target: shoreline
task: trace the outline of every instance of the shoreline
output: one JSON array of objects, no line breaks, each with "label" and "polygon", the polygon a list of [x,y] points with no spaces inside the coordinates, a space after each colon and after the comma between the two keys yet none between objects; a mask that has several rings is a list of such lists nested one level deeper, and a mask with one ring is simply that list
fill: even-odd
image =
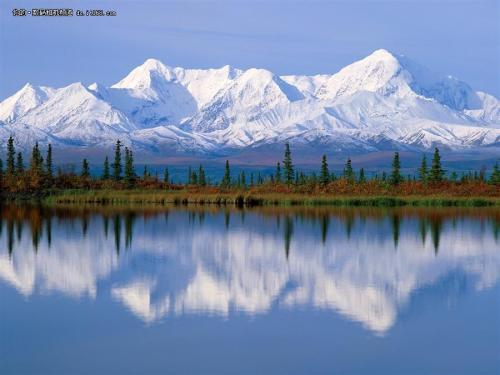
[{"label": "shoreline", "polygon": [[500,196],[474,196],[470,197],[446,195],[349,195],[333,194],[275,193],[271,192],[265,193],[248,191],[212,192],[169,191],[161,190],[69,190],[56,192],[36,200],[45,204],[52,205],[124,205],[128,204],[147,205],[209,205],[232,206],[353,206],[380,207],[411,206],[446,207],[450,206],[469,207],[500,207]]}]

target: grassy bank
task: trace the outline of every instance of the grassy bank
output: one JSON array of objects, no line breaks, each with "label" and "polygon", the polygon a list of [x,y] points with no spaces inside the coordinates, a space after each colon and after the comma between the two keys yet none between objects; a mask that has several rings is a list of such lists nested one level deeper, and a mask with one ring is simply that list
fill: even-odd
[{"label": "grassy bank", "polygon": [[467,206],[471,207],[500,206],[500,197],[455,197],[444,194],[440,195],[427,195],[423,196],[415,195],[395,196],[387,195],[379,196],[318,194],[282,193],[269,193],[246,191],[238,191],[225,193],[217,191],[198,192],[188,191],[142,190],[67,190],[51,194],[44,198],[44,203],[50,204],[105,205],[144,204],[155,204],[162,205],[173,204],[177,205],[186,204],[200,204],[247,206],[376,206],[385,207],[410,205],[411,206]]}]

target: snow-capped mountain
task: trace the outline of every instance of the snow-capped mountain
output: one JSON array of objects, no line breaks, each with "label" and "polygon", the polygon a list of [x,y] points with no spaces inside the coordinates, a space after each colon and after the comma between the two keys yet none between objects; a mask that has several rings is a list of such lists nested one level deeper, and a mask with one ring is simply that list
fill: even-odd
[{"label": "snow-capped mountain", "polygon": [[469,85],[452,77],[441,77],[404,56],[397,56],[385,50],[377,50],[369,56],[342,69],[338,73],[312,76],[280,76],[263,69],[240,70],[227,66],[217,69],[193,69],[173,68],[151,58],[109,88],[97,83],[85,87],[79,82],[57,89],[27,85],[0,104],[0,130],[4,141],[12,133],[20,146],[30,146],[35,140],[54,143],[61,147],[109,147],[117,138],[145,152],[161,155],[180,153],[226,154],[232,152],[276,145],[288,141],[295,146],[339,152],[359,153],[398,149],[419,151],[429,149],[437,145],[452,150],[497,151],[500,146],[500,101],[491,95],[473,90]]}]

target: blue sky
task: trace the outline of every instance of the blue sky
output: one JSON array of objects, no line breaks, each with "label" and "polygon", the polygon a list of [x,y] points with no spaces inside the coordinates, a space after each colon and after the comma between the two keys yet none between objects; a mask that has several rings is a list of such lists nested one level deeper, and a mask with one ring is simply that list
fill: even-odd
[{"label": "blue sky", "polygon": [[77,81],[87,84],[97,81],[110,86],[147,58],[155,57],[172,66],[208,68],[228,64],[241,68],[262,67],[279,74],[304,74],[331,73],[379,48],[385,48],[400,54],[404,54],[438,72],[453,75],[469,83],[476,89],[486,91],[500,97],[499,69],[500,63],[500,1],[472,0],[461,1],[411,0],[390,1],[370,0],[330,1],[144,1],[43,1],[43,7],[67,7],[83,9],[112,9],[117,11],[117,17],[51,18],[16,18],[11,15],[12,8],[31,7],[41,2],[15,1],[2,1],[0,20],[0,100],[12,94],[27,82],[58,87]]}]

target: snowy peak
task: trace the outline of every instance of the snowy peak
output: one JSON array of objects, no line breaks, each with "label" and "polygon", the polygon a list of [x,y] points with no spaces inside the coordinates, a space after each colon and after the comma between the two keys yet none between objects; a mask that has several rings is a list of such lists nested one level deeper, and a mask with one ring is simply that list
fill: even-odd
[{"label": "snowy peak", "polygon": [[28,83],[23,88],[13,95],[0,103],[0,121],[8,122],[12,122],[22,115],[45,102],[54,91],[55,90],[45,87],[36,87]]},{"label": "snowy peak", "polygon": [[201,108],[201,112],[184,124],[185,128],[203,133],[207,133],[227,129],[233,125],[240,126],[251,122],[268,112],[276,108],[288,106],[292,103],[304,99],[304,95],[296,88],[268,70],[252,68],[245,71],[235,79],[226,87],[220,90],[214,99]]},{"label": "snowy peak", "polygon": [[389,95],[399,90],[408,91],[407,83],[412,79],[407,72],[402,70],[399,60],[392,54],[386,50],[380,49],[363,59],[349,65],[327,79],[321,87],[316,91],[316,96],[321,99],[336,99],[343,96],[351,95],[359,91],[377,92],[383,95]]},{"label": "snowy peak", "polygon": [[182,85],[184,85],[197,102],[198,108],[202,107],[212,100],[220,91],[228,87],[232,82],[235,79],[241,75],[242,71],[225,64],[222,68],[216,69],[192,69],[174,68],[177,79]]},{"label": "snowy peak", "polygon": [[115,137],[121,132],[128,132],[135,129],[135,125],[129,121],[127,117],[113,107],[107,102],[99,98],[81,83],[77,82],[63,88],[56,90],[48,100],[20,117],[19,121],[15,123],[14,132],[19,131],[26,124],[55,136],[69,143],[89,145],[108,141],[108,138]]},{"label": "snowy peak", "polygon": [[351,95],[360,91],[373,92],[385,96],[391,96],[401,97],[417,95],[434,100],[450,108],[461,111],[467,109],[478,109],[481,105],[481,100],[469,85],[450,76],[442,77],[403,55],[397,55],[383,49],[379,49],[363,59],[349,65],[327,79],[318,89],[316,93],[317,98],[332,100]]},{"label": "snowy peak", "polygon": [[272,104],[283,100],[290,102],[298,101],[304,98],[303,94],[295,87],[289,84],[268,70],[252,68],[244,72],[233,84],[228,90],[235,99],[239,99],[242,106],[252,106],[264,103]]},{"label": "snowy peak", "polygon": [[111,88],[134,89],[140,90],[157,86],[163,82],[168,82],[174,80],[175,76],[171,68],[165,65],[158,60],[149,58],[143,64],[134,69],[124,78],[113,86]]}]

